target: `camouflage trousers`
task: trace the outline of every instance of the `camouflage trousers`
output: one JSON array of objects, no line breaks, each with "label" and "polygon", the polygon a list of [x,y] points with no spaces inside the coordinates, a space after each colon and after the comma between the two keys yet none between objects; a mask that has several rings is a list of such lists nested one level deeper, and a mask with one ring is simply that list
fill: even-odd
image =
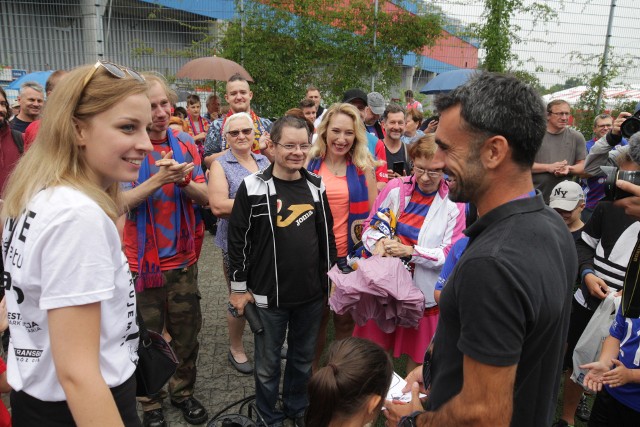
[{"label": "camouflage trousers", "polygon": [[[163,287],[146,289],[137,294],[137,304],[147,329],[162,333],[164,326],[171,337],[171,344],[179,360],[177,371],[168,383],[168,389],[171,399],[179,402],[192,395],[196,379],[196,365],[199,348],[198,334],[202,325],[202,318],[200,302],[201,296],[199,292],[197,279],[198,273],[197,263],[187,268],[167,271],[163,272],[165,283]],[[164,389],[153,397],[138,398],[144,411],[162,408],[162,400],[168,395]]]}]

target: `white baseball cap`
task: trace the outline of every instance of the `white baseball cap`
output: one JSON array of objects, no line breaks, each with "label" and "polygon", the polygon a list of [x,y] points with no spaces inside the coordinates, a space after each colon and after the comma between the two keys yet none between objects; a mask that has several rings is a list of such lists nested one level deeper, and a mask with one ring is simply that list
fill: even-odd
[{"label": "white baseball cap", "polygon": [[582,187],[576,182],[565,180],[556,185],[551,192],[549,207],[556,209],[560,209],[566,211],[572,211],[581,203],[585,201],[585,196]]}]

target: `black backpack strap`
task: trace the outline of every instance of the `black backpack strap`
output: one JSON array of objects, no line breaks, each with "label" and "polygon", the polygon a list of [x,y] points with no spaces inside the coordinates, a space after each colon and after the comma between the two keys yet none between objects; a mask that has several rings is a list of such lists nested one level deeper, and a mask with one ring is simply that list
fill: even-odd
[{"label": "black backpack strap", "polygon": [[17,147],[20,154],[24,154],[24,142],[23,138],[22,133],[13,129],[11,129],[11,133],[15,144]]}]

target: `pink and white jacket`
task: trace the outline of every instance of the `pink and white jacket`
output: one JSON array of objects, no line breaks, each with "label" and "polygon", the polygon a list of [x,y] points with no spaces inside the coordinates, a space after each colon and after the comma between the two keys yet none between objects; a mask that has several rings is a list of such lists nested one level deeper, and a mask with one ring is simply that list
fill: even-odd
[{"label": "pink and white jacket", "polygon": [[[462,232],[465,227],[465,205],[461,203],[454,203],[448,199],[449,187],[443,179],[418,235],[418,242],[411,260],[415,264],[414,283],[424,294],[426,308],[436,306],[433,294],[435,285],[448,253],[452,245],[463,236]],[[381,232],[369,226],[372,216],[381,208],[389,208],[395,213],[397,218],[404,212],[405,206],[409,203],[416,184],[413,176],[392,179],[378,196],[368,218],[365,222],[365,227],[362,238],[365,248],[371,252],[378,240],[384,236]]]}]

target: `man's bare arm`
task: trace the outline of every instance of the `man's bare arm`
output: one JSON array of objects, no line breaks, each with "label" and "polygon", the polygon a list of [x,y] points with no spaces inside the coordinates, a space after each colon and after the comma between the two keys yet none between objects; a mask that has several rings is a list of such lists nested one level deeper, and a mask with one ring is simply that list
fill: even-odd
[{"label": "man's bare arm", "polygon": [[540,163],[534,162],[532,169],[532,174],[545,173],[549,173],[553,174],[557,170],[567,165],[566,161],[560,161],[562,162],[557,162],[549,164],[544,163]]},{"label": "man's bare arm", "polygon": [[204,183],[199,183],[192,181],[186,186],[180,189],[187,195],[187,197],[194,201],[198,204],[202,206],[207,206],[209,202],[208,199],[207,184],[203,182]]},{"label": "man's bare arm", "polygon": [[461,392],[434,412],[425,412],[417,417],[417,425],[422,426],[447,427],[451,426],[500,427],[508,427],[511,421],[513,409],[513,392],[517,365],[505,367],[500,367],[483,364],[465,355],[463,363],[463,386]]},{"label": "man's bare arm", "polygon": [[585,168],[584,170],[585,161],[584,159],[577,162],[572,166],[569,166],[569,173],[572,175],[580,177],[587,177],[590,175],[585,174]]}]

